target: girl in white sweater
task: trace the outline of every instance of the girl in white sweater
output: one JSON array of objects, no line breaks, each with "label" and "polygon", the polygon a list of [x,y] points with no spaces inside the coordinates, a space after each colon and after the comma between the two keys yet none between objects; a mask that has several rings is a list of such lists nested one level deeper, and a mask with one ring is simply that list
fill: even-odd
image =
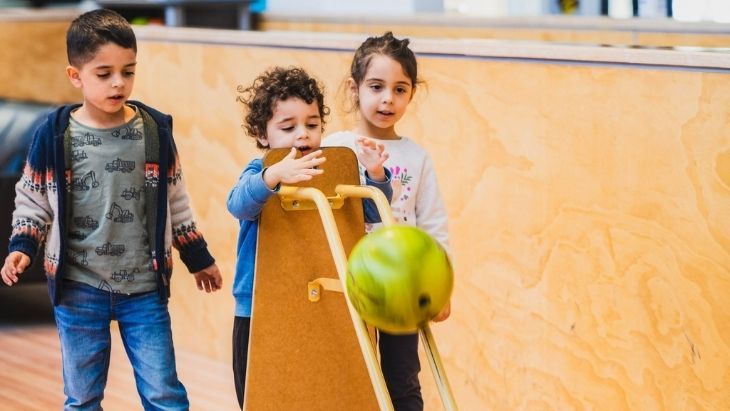
[{"label": "girl in white sweater", "polygon": [[[408,46],[409,39],[396,39],[390,31],[381,36],[368,38],[356,51],[351,64],[350,77],[347,81],[347,88],[360,115],[360,120],[354,130],[334,133],[323,140],[322,146],[348,146],[360,156],[355,141],[363,136],[376,139],[390,155],[384,164],[391,172],[393,189],[392,210],[398,223],[418,226],[432,236],[448,251],[447,216],[430,156],[423,148],[407,137],[399,135],[394,127],[405,113],[419,83],[415,56]],[[423,404],[418,377],[420,366],[418,355],[418,334],[392,335],[380,331],[379,346],[382,370],[395,410],[423,410]],[[450,303],[432,320],[443,321],[450,315]]]}]

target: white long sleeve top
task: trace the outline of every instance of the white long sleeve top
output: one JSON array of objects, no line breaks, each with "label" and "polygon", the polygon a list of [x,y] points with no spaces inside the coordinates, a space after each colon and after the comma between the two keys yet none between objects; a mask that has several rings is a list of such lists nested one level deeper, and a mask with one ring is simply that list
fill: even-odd
[{"label": "white long sleeve top", "polygon": [[[392,172],[391,182],[393,190],[393,195],[391,204],[393,215],[398,223],[416,226],[424,230],[432,236],[449,252],[447,215],[441,194],[431,158],[426,150],[407,137],[402,137],[398,140],[378,140],[384,147],[389,157],[384,166]],[[348,147],[357,152],[355,140],[358,135],[353,130],[333,133],[323,140],[322,146],[341,146]],[[360,166],[361,181],[364,181],[364,168]],[[383,223],[377,223],[367,227],[369,231]]]}]

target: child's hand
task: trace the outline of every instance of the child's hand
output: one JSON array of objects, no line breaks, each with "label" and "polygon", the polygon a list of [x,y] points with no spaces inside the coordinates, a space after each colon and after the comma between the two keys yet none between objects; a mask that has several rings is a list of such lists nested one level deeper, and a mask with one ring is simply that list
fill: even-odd
[{"label": "child's hand", "polygon": [[199,290],[204,290],[209,293],[219,290],[222,286],[222,278],[219,270],[216,264],[214,264],[198,272],[194,273],[196,283]]},{"label": "child's hand", "polygon": [[315,168],[326,161],[326,157],[321,157],[322,151],[318,150],[297,159],[295,158],[297,152],[296,148],[292,148],[289,154],[279,162],[267,168],[263,178],[269,188],[274,189],[279,183],[290,184],[310,180],[315,176],[323,173],[323,170]]},{"label": "child's hand", "polygon": [[451,305],[450,300],[442,309],[431,321],[436,322],[441,322],[449,318],[451,311]]},{"label": "child's hand", "polygon": [[359,161],[366,169],[369,177],[374,181],[380,182],[385,181],[386,177],[385,171],[383,165],[390,155],[384,150],[384,146],[375,140],[361,136],[356,139],[356,144],[358,148],[357,153],[356,152]]},{"label": "child's hand", "polygon": [[19,281],[18,275],[24,272],[26,268],[30,265],[30,258],[25,254],[15,250],[8,255],[0,272],[4,283],[11,286]]}]

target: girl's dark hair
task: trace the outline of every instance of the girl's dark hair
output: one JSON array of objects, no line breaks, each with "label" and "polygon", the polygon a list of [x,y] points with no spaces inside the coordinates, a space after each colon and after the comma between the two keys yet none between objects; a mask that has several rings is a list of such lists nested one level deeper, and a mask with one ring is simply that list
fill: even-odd
[{"label": "girl's dark hair", "polygon": [[393,59],[399,63],[406,74],[411,80],[413,91],[420,82],[418,78],[417,65],[416,57],[409,47],[409,39],[405,38],[401,40],[394,37],[392,32],[388,31],[383,36],[371,37],[367,38],[359,47],[355,53],[351,64],[350,73],[353,80],[359,86],[364,79],[371,60],[374,55],[383,55]]},{"label": "girl's dark hair", "polygon": [[68,61],[73,66],[80,67],[92,59],[100,47],[108,43],[113,43],[123,48],[137,51],[136,37],[131,26],[124,17],[109,9],[97,9],[83,14],[73,20],[67,32],[66,40]]},{"label": "girl's dark hair", "polygon": [[258,148],[264,148],[256,137],[266,139],[266,124],[273,116],[274,109],[277,103],[292,97],[298,98],[309,104],[316,101],[321,120],[322,130],[324,130],[325,116],[329,114],[330,110],[324,103],[324,96],[323,87],[313,78],[306,73],[303,69],[294,67],[273,67],[256,78],[250,87],[238,86],[237,91],[242,94],[236,99],[245,105],[247,111],[243,126],[249,136],[253,137],[256,141]]}]

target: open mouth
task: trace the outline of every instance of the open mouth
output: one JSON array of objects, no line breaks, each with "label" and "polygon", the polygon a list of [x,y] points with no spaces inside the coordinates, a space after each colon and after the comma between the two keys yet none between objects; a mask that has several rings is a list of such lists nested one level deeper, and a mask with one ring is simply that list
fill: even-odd
[{"label": "open mouth", "polygon": [[123,95],[113,95],[115,96],[111,96],[110,99],[115,101],[119,101],[123,100]]},{"label": "open mouth", "polygon": [[305,155],[311,152],[312,150],[313,149],[309,146],[302,146],[300,147],[296,147],[298,148],[296,149],[300,151],[302,155]]}]

